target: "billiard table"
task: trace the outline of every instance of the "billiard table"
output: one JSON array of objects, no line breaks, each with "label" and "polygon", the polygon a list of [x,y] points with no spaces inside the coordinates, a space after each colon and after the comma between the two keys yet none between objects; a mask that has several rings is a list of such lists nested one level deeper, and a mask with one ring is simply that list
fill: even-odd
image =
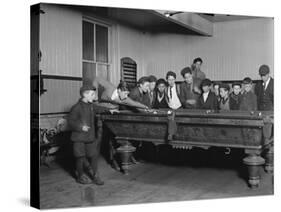
[{"label": "billiard table", "polygon": [[[139,112],[123,111],[119,113],[111,114],[104,113],[97,116],[101,127],[102,125],[111,131],[119,146],[115,151],[120,155],[121,161],[121,166],[125,174],[128,174],[129,166],[131,162],[132,153],[137,149],[129,141],[151,142],[156,145],[163,144],[169,144],[176,148],[181,148],[188,149],[194,147],[201,147],[207,149],[211,147],[239,148],[244,149],[245,155],[242,162],[248,167],[248,182],[250,187],[257,187],[260,182],[260,168],[264,165],[266,172],[273,172],[273,111],[225,111],[195,110],[180,109],[175,111],[171,110],[155,110]],[[264,159],[260,154],[265,153]]]}]

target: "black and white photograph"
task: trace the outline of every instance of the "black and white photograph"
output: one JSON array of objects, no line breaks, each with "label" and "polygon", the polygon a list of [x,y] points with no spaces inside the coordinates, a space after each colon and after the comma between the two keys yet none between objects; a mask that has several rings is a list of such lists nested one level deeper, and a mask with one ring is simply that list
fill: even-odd
[{"label": "black and white photograph", "polygon": [[80,4],[37,3],[30,6],[30,160],[30,203],[32,207],[43,209],[74,208],[204,200],[260,196],[274,196],[274,34],[275,20],[273,16],[261,16],[228,14],[166,9],[148,9],[86,5]]}]

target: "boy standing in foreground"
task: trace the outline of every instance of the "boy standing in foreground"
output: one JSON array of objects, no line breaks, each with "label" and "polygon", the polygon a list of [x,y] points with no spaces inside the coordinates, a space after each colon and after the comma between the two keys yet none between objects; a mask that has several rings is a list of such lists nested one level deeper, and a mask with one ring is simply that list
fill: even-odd
[{"label": "boy standing in foreground", "polygon": [[[77,182],[83,184],[87,184],[94,183],[98,185],[103,185],[104,183],[97,174],[98,167],[99,145],[99,139],[96,134],[95,129],[95,114],[101,112],[108,111],[108,110],[92,103],[98,99],[95,86],[89,85],[83,85],[80,90],[81,99],[72,107],[70,112],[68,121],[72,131],[71,138],[73,142],[73,152],[76,162],[76,166]],[[86,173],[84,170],[85,167]]]}]

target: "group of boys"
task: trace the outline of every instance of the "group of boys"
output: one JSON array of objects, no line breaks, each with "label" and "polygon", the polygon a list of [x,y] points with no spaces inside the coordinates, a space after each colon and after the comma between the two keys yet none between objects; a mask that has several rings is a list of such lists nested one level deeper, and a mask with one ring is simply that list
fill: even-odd
[{"label": "group of boys", "polygon": [[69,125],[72,130],[71,140],[73,141],[73,152],[76,159],[76,168],[77,182],[84,184],[94,183],[98,185],[104,185],[103,181],[99,178],[97,164],[99,153],[100,139],[95,131],[96,127],[95,114],[103,111],[118,112],[118,105],[127,106],[140,110],[168,108],[176,110],[180,108],[212,110],[246,110],[250,111],[259,110],[273,110],[273,80],[269,75],[270,71],[268,65],[262,65],[259,70],[262,81],[257,83],[253,93],[253,81],[248,77],[244,78],[242,85],[239,83],[232,83],[232,93],[228,84],[220,83],[212,83],[210,79],[207,79],[204,73],[201,69],[202,59],[197,57],[193,62],[192,68],[186,67],[180,72],[184,80],[181,84],[176,83],[176,73],[172,71],[167,72],[166,76],[166,80],[162,78],[158,79],[154,76],[141,77],[138,81],[137,86],[130,91],[125,82],[120,82],[117,88],[111,83],[101,78],[96,77],[93,82],[85,83],[80,90],[81,98],[72,108],[69,115]]},{"label": "group of boys", "polygon": [[157,109],[166,108],[174,109],[175,110],[180,108],[191,109],[216,110],[239,110],[244,111],[269,110],[273,110],[273,79],[269,75],[270,71],[268,65],[262,65],[259,69],[259,74],[262,80],[257,82],[254,88],[253,81],[248,77],[244,78],[242,82],[234,82],[231,86],[227,83],[221,83],[217,82],[213,83],[210,79],[194,77],[194,73],[191,68],[187,67],[181,70],[181,74],[184,80],[182,83],[176,83],[176,73],[171,71],[166,74],[166,80],[162,78],[157,80],[155,76],[142,77],[138,82],[138,86],[131,91],[129,95],[132,99],[145,105],[149,108]]}]

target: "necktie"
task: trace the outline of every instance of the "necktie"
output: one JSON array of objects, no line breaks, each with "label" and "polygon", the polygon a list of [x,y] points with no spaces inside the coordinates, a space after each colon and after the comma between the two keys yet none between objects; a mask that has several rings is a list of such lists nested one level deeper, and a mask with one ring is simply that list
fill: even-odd
[{"label": "necktie", "polygon": [[170,99],[172,99],[172,87],[170,87]]}]

